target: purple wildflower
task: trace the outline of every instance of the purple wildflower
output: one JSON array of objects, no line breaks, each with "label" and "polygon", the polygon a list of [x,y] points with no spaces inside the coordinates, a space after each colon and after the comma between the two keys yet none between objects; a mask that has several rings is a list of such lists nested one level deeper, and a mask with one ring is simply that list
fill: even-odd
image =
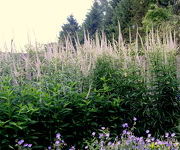
[{"label": "purple wildflower", "polygon": [[26,147],[29,145],[27,144],[22,145],[25,147]]},{"label": "purple wildflower", "polygon": [[60,141],[56,141],[55,143],[56,145],[60,144]]},{"label": "purple wildflower", "polygon": [[111,146],[112,144],[112,142],[108,142],[108,146]]},{"label": "purple wildflower", "polygon": [[73,146],[68,150],[75,150],[75,147]]},{"label": "purple wildflower", "polygon": [[135,121],[137,121],[137,118],[135,117],[132,119]]},{"label": "purple wildflower", "polygon": [[31,148],[32,146],[32,144],[28,144],[27,148],[28,147]]},{"label": "purple wildflower", "polygon": [[57,139],[60,139],[61,135],[60,133],[57,133],[56,136]]},{"label": "purple wildflower", "polygon": [[122,125],[123,128],[128,128],[128,123],[125,123],[123,124]]},{"label": "purple wildflower", "polygon": [[171,144],[169,143],[166,144],[167,147],[171,147]]},{"label": "purple wildflower", "polygon": [[105,130],[105,127],[101,127],[102,130]]},{"label": "purple wildflower", "polygon": [[127,135],[130,135],[132,133],[129,131],[127,131]]},{"label": "purple wildflower", "polygon": [[93,131],[92,136],[95,136],[96,133],[94,132]]},{"label": "purple wildflower", "polygon": [[147,135],[150,131],[148,130],[146,130]]},{"label": "purple wildflower", "polygon": [[165,137],[168,138],[169,137],[169,133],[165,133]]},{"label": "purple wildflower", "polygon": [[157,144],[159,145],[163,145],[163,142],[159,140],[157,140]]},{"label": "purple wildflower", "polygon": [[154,141],[156,139],[153,137],[152,136],[151,141]]},{"label": "purple wildflower", "polygon": [[127,130],[123,130],[123,134],[127,134]]},{"label": "purple wildflower", "polygon": [[51,150],[51,146],[50,147],[49,145],[48,150]]},{"label": "purple wildflower", "polygon": [[85,146],[85,149],[88,149],[88,146]]},{"label": "purple wildflower", "polygon": [[22,145],[24,142],[23,138],[22,140],[18,141],[18,145]]}]

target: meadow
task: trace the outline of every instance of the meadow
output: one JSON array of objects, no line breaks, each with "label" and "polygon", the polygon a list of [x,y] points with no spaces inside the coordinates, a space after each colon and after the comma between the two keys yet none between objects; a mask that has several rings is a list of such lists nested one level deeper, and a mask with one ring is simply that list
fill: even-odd
[{"label": "meadow", "polygon": [[175,33],[168,30],[160,34],[157,30],[151,30],[143,39],[137,31],[135,40],[130,38],[128,44],[123,38],[120,31],[118,40],[107,41],[105,34],[97,35],[93,41],[86,34],[84,44],[80,44],[77,39],[75,49],[71,39],[66,39],[65,44],[61,43],[43,48],[30,45],[25,53],[15,53],[12,48],[12,52],[0,53],[0,132],[0,149],[4,150],[11,149],[51,149],[50,146],[55,149],[89,149],[93,150],[114,149],[120,149],[124,150],[131,149],[179,149],[179,145],[178,141],[180,133],[180,125],[179,121],[180,113],[180,58],[176,41]]}]

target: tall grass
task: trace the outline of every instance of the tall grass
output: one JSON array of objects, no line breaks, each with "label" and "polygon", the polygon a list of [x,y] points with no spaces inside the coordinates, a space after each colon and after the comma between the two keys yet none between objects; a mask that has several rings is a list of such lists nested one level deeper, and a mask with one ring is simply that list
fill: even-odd
[{"label": "tall grass", "polygon": [[[41,146],[46,145],[52,139],[55,132],[60,132],[64,135],[64,139],[68,141],[70,145],[75,144],[80,147],[91,132],[102,126],[110,127],[112,135],[116,135],[117,131],[122,130],[120,125],[124,122],[131,122],[135,115],[138,119],[136,135],[143,135],[146,129],[151,129],[152,134],[158,136],[175,129],[178,124],[178,120],[180,109],[180,102],[178,98],[179,86],[179,68],[177,50],[178,46],[173,32],[167,31],[160,35],[157,30],[152,30],[143,39],[137,31],[136,39],[130,43],[126,43],[120,31],[118,41],[109,42],[104,35],[96,35],[96,39],[92,40],[86,34],[83,46],[79,44],[78,39],[76,42],[76,50],[73,46],[71,39],[67,39],[65,43],[60,43],[52,45],[47,45],[46,48],[41,48],[30,46],[25,53],[18,53],[12,52],[0,54],[0,78],[1,82],[0,89],[0,133],[2,149],[12,145],[17,138],[25,137],[31,143],[37,143]],[[43,147],[33,147],[40,150]]]}]

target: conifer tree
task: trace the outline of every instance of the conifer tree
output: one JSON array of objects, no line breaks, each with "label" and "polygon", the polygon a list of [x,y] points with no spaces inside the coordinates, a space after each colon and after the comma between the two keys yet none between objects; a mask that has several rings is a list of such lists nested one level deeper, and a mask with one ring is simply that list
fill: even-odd
[{"label": "conifer tree", "polygon": [[69,36],[75,38],[76,37],[76,33],[79,29],[79,26],[76,20],[73,15],[70,15],[67,19],[68,23],[63,25],[62,27],[62,31],[60,33],[60,37],[66,36],[64,37]]},{"label": "conifer tree", "polygon": [[91,38],[94,38],[96,32],[100,31],[102,30],[103,18],[102,8],[99,1],[95,0],[95,1],[90,11],[86,16],[86,18],[83,25],[85,29],[86,30],[87,30]]},{"label": "conifer tree", "polygon": [[80,28],[76,20],[73,15],[70,15],[67,19],[68,23],[63,25],[62,27],[62,31],[60,31],[59,36],[59,40],[63,41],[63,42],[67,39],[65,38],[70,38],[72,41],[72,45],[73,43],[74,48],[76,48],[76,44],[75,40],[76,42],[77,32],[78,32]]}]

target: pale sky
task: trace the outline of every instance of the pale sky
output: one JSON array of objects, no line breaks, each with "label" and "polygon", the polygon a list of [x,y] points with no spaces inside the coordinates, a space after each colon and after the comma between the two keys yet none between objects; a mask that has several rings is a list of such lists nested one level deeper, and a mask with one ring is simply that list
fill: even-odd
[{"label": "pale sky", "polygon": [[57,37],[62,25],[66,22],[67,17],[72,13],[80,24],[81,24],[84,19],[86,14],[92,6],[93,0],[0,0],[0,48],[2,48],[6,42],[7,46],[11,43],[11,39],[14,39],[15,43],[17,47],[22,46],[28,42],[28,37],[32,41],[36,41],[40,43],[44,43],[56,41]]}]

